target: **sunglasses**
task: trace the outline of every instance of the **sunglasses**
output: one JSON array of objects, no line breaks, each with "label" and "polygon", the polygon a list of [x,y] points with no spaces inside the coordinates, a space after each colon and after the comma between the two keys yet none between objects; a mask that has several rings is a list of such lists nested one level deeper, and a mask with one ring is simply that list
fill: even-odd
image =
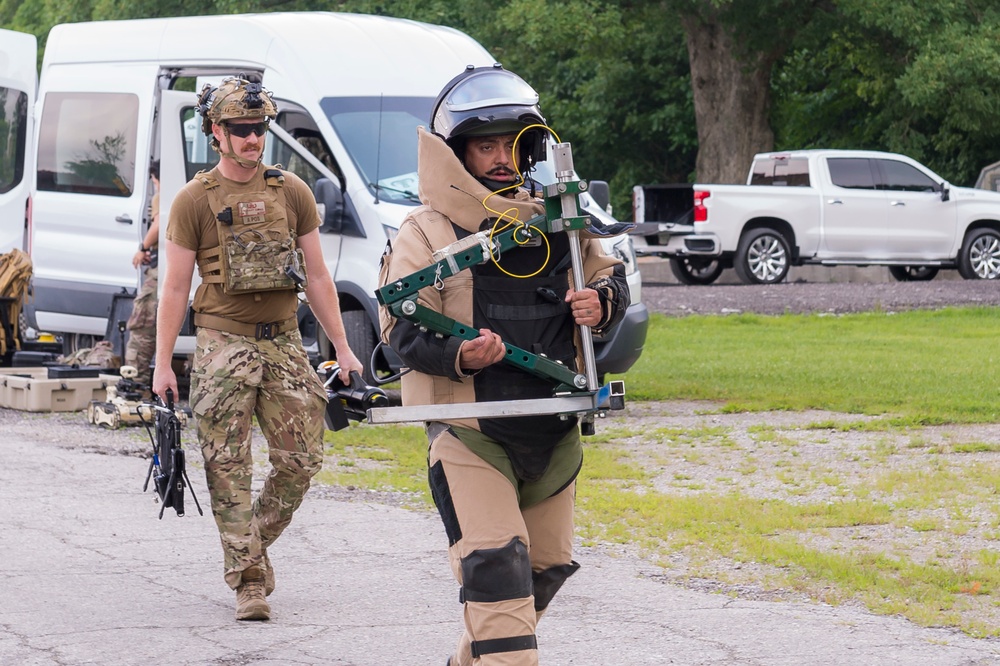
[{"label": "sunglasses", "polygon": [[261,138],[266,133],[268,126],[268,122],[255,122],[257,123],[238,124],[230,123],[226,123],[225,127],[230,134],[240,138],[246,138],[253,134]]}]

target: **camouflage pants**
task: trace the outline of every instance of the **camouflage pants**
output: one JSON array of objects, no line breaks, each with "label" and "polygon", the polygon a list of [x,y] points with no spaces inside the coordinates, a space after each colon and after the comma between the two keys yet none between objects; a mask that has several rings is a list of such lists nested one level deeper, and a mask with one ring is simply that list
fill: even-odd
[{"label": "camouflage pants", "polygon": [[149,369],[155,354],[156,334],[157,282],[158,278],[156,267],[145,268],[142,285],[133,303],[132,313],[125,327],[129,332],[123,364],[136,367],[139,372],[139,380],[145,383],[151,383]]},{"label": "camouflage pants", "polygon": [[[297,329],[268,341],[199,327],[197,334],[197,347],[191,372],[190,407],[195,414],[213,512],[223,542],[225,581],[234,590],[240,583],[243,570],[262,563],[262,551],[274,542],[290,522],[310,484],[310,479],[322,468],[326,394],[318,375],[309,363]],[[251,492],[253,469],[251,438],[254,415],[267,441],[271,469],[255,501]]]}]

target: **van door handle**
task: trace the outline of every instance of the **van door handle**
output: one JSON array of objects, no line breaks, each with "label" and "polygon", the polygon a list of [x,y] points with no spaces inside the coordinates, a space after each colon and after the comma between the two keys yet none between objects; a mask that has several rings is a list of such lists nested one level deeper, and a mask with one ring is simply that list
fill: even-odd
[{"label": "van door handle", "polygon": [[890,204],[892,206],[906,206],[905,202],[896,200],[897,201],[891,201]]},{"label": "van door handle", "polygon": [[839,199],[830,199],[826,201],[829,204],[843,204],[843,201]]},{"label": "van door handle", "polygon": [[130,216],[126,213],[115,217],[116,222],[127,224],[131,225],[133,222]]}]

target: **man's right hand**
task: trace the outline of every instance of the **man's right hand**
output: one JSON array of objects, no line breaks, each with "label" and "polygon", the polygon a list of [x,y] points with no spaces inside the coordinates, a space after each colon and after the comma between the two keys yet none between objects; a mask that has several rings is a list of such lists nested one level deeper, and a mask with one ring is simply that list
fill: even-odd
[{"label": "man's right hand", "polygon": [[506,353],[506,348],[499,336],[488,329],[479,329],[480,334],[476,339],[464,341],[460,347],[459,356],[459,366],[464,370],[478,370],[499,362],[503,359]]},{"label": "man's right hand", "polygon": [[153,393],[160,397],[163,404],[167,404],[166,393],[168,389],[172,390],[175,401],[179,395],[177,384],[176,375],[171,367],[161,367],[158,363],[154,369],[152,388]]},{"label": "man's right hand", "polygon": [[132,260],[132,264],[134,268],[138,269],[140,266],[151,263],[151,260],[149,251],[145,251],[140,249],[140,250],[136,252]]}]

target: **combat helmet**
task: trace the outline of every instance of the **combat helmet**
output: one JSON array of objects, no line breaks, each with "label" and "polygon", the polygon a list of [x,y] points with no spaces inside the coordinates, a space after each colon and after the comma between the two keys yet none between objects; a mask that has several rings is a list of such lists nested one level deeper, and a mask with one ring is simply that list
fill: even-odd
[{"label": "combat helmet", "polygon": [[[218,87],[206,83],[198,97],[197,110],[203,116],[202,129],[206,136],[212,137],[211,144],[216,152],[234,157],[230,148],[228,153],[223,153],[217,139],[213,136],[212,124],[223,124],[226,120],[249,119],[273,120],[277,115],[277,106],[272,97],[271,93],[258,82],[249,80],[245,75],[224,78]],[[245,160],[235,158],[242,164]]]},{"label": "combat helmet", "polygon": [[[447,83],[436,99],[431,116],[430,131],[442,137],[461,159],[464,153],[466,138],[474,136],[491,136],[517,133],[532,125],[545,125],[545,120],[540,111],[538,93],[516,74],[505,69],[498,63],[488,67],[467,66],[466,70]],[[542,128],[534,128],[523,133],[519,141],[518,169],[525,175],[537,163],[546,159],[545,140],[548,132]]]}]

